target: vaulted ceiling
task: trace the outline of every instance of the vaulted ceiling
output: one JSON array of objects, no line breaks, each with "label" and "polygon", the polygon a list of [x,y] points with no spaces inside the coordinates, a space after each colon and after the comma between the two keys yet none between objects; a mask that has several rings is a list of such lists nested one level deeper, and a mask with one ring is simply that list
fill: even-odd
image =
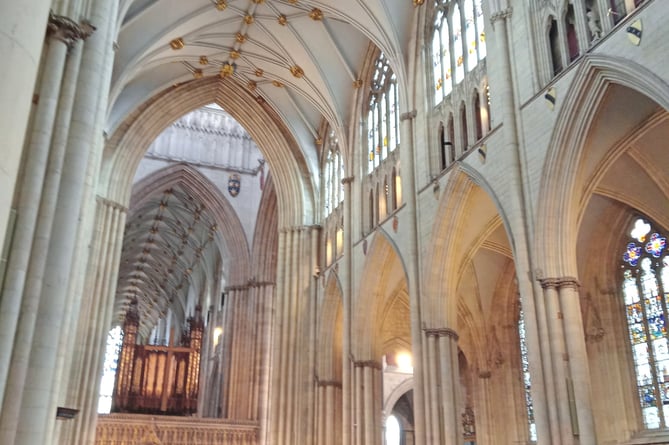
[{"label": "vaulted ceiling", "polygon": [[356,88],[359,84],[362,66],[371,43],[383,50],[391,62],[401,85],[404,78],[403,63],[411,33],[410,26],[415,7],[410,0],[168,0],[122,0],[119,14],[121,18],[111,90],[110,111],[107,131],[111,134],[127,115],[158,92],[170,86],[203,77],[216,76],[232,79],[273,108],[301,147],[312,174],[318,171],[317,132],[324,119],[340,132],[340,140],[345,141],[347,126],[351,123]]}]

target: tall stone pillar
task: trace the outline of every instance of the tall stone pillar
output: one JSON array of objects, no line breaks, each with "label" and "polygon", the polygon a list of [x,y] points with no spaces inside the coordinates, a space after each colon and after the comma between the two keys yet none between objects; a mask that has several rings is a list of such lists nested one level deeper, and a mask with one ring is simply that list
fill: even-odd
[{"label": "tall stone pillar", "polygon": [[314,445],[341,445],[341,433],[340,429],[342,412],[341,409],[341,393],[342,387],[341,382],[333,381],[317,380],[315,384],[316,390],[316,397],[315,436]]},{"label": "tall stone pillar", "polygon": [[509,5],[509,0],[491,3],[491,13],[490,22],[496,36],[500,76],[496,96],[501,104],[503,124],[504,142],[503,148],[508,155],[508,168],[509,202],[508,213],[509,221],[514,233],[514,256],[517,280],[527,333],[526,340],[531,378],[531,391],[538,441],[543,444],[554,445],[550,427],[547,388],[542,361],[540,330],[542,314],[537,310],[536,298],[539,298],[531,278],[534,269],[533,252],[529,242],[533,234],[531,199],[528,188],[527,157],[525,149],[519,142],[519,131],[517,115],[519,111],[514,92],[514,74],[510,48],[513,42],[510,29],[513,10]]},{"label": "tall stone pillar", "polygon": [[[269,411],[271,415],[267,442],[276,445],[288,445],[296,443],[303,443],[307,433],[313,424],[313,412],[308,405],[310,388],[313,384],[313,365],[305,355],[309,347],[309,335],[313,305],[311,287],[315,284],[312,275],[317,253],[312,250],[312,231],[320,228],[303,226],[280,229],[277,284],[276,307],[273,329],[273,337]],[[308,437],[306,445],[310,444],[314,437]]]},{"label": "tall stone pillar", "polygon": [[0,0],[0,55],[6,68],[3,74],[3,80],[0,84],[0,132],[3,136],[3,159],[0,165],[0,205],[0,236],[3,241],[0,246],[9,241],[6,235],[8,223],[20,161],[23,151],[25,135],[30,113],[31,103],[39,65],[51,0],[37,0],[28,7],[23,3],[12,0]]},{"label": "tall stone pillar", "polygon": [[353,417],[354,445],[382,445],[382,397],[382,369],[381,364],[373,360],[353,361],[354,372],[353,377],[353,390],[354,410]]},{"label": "tall stone pillar", "polygon": [[568,372],[567,363],[568,357],[564,340],[564,330],[562,324],[563,315],[561,310],[557,292],[557,280],[542,278],[540,282],[544,292],[544,298],[550,343],[549,348],[551,352],[552,378],[555,384],[555,396],[551,404],[555,413],[555,419],[558,423],[552,425],[553,437],[558,443],[567,445],[574,443],[571,421],[571,413],[569,405],[569,398],[567,386]]},{"label": "tall stone pillar", "polygon": [[458,400],[458,392],[460,385],[459,377],[458,354],[457,342],[459,337],[455,331],[449,328],[429,328],[423,330],[424,342],[426,346],[424,351],[426,367],[425,374],[429,377],[426,382],[431,386],[432,390],[426,397],[428,408],[426,414],[426,427],[429,443],[458,444],[462,438],[460,431]]},{"label": "tall stone pillar", "polygon": [[[88,28],[82,27],[66,17],[50,15],[49,19],[45,58],[42,68],[43,72],[36,97],[37,106],[28,138],[25,164],[20,184],[16,226],[12,242],[7,271],[0,301],[0,401],[3,401],[5,384],[8,372],[22,300],[36,227],[51,145],[54,126],[58,108],[68,47],[72,45],[79,39],[87,36]],[[57,149],[52,157],[58,157]]]},{"label": "tall stone pillar", "polygon": [[353,175],[342,179],[344,187],[344,250],[345,254],[343,259],[344,263],[342,304],[343,308],[343,331],[342,354],[343,358],[342,381],[342,444],[349,445],[353,444],[352,433],[352,414],[353,410],[352,385],[353,378],[352,373],[352,367],[349,358],[351,354],[351,311],[353,287],[352,244],[352,184],[354,180]]},{"label": "tall stone pillar", "polygon": [[589,367],[581,309],[578,289],[579,285],[577,279],[572,277],[561,277],[557,282],[560,302],[564,316],[563,320],[568,356],[568,363],[571,375],[572,388],[568,388],[570,392],[570,401],[575,405],[577,417],[577,432],[580,445],[596,445],[597,441],[595,431],[590,394],[591,387]]},{"label": "tall stone pillar", "polygon": [[91,21],[99,30],[85,43],[69,135],[58,200],[46,262],[43,291],[49,298],[41,298],[21,405],[21,411],[15,444],[51,443],[54,439],[51,429],[59,392],[54,370],[56,366],[67,298],[68,283],[79,226],[78,221],[82,204],[84,183],[88,169],[89,155],[97,156],[103,145],[100,115],[105,113],[109,87],[108,64],[112,63],[112,45],[117,3],[98,0],[93,2]]},{"label": "tall stone pillar", "polygon": [[415,439],[417,444],[425,444],[425,423],[426,415],[425,394],[428,389],[424,383],[424,373],[425,363],[422,350],[423,344],[421,330],[422,317],[421,308],[420,265],[418,231],[418,215],[416,203],[418,200],[415,175],[415,141],[414,128],[417,111],[413,110],[400,114],[402,148],[400,152],[400,158],[402,165],[402,195],[406,196],[404,213],[406,220],[407,232],[410,236],[407,254],[405,261],[409,266],[407,270],[409,295],[412,343],[412,355],[414,367],[414,417]]},{"label": "tall stone pillar", "polygon": [[61,432],[59,441],[62,445],[73,443],[88,444],[94,441],[99,391],[107,337],[110,329],[119,268],[127,209],[120,205],[99,197],[97,201],[93,245],[87,270],[84,292],[87,296],[83,302],[77,326],[71,337],[78,339],[73,342],[73,352],[65,399],[66,406],[81,410],[73,422],[68,422]]}]

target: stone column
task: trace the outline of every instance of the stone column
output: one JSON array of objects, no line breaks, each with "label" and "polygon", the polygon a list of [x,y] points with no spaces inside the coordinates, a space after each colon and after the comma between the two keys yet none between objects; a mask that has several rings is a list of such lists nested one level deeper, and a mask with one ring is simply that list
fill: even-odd
[{"label": "stone column", "polygon": [[316,253],[312,251],[311,242],[313,227],[293,227],[281,229],[279,239],[278,278],[280,282],[277,290],[275,320],[273,328],[273,338],[270,397],[271,396],[269,436],[267,442],[277,445],[287,445],[299,442],[305,437],[313,418],[313,412],[308,407],[308,388],[313,384],[312,363],[304,359],[304,352],[308,350],[311,309],[311,287],[313,283],[311,276]]},{"label": "stone column", "polygon": [[570,444],[574,443],[569,402],[569,396],[567,388],[567,381],[569,374],[567,361],[568,357],[564,341],[564,331],[562,323],[563,316],[557,294],[557,280],[544,278],[539,281],[544,291],[544,297],[550,342],[552,369],[552,375],[555,386],[555,400],[551,404],[556,413],[558,424],[552,426],[554,440],[559,440],[558,444]]},{"label": "stone column", "polygon": [[108,72],[108,64],[112,63],[112,36],[117,3],[99,0],[93,3],[92,22],[100,28],[85,45],[67,148],[58,200],[47,259],[43,290],[50,297],[41,299],[21,407],[21,412],[15,444],[50,443],[53,437],[49,427],[55,413],[58,390],[53,371],[57,364],[59,340],[62,330],[68,283],[77,235],[79,214],[82,204],[84,183],[86,178],[89,154],[102,149],[100,114],[106,111],[109,77],[102,74]]},{"label": "stone column", "polygon": [[354,368],[355,382],[354,390],[355,410],[353,426],[355,433],[355,445],[381,445],[382,441],[382,394],[381,390],[382,380],[382,369],[381,364],[373,360],[365,361],[353,361]]},{"label": "stone column", "polygon": [[534,268],[533,253],[528,240],[532,239],[533,231],[533,216],[531,207],[532,201],[528,188],[530,183],[527,169],[527,157],[524,147],[519,143],[518,110],[514,93],[514,75],[510,49],[513,41],[509,30],[513,9],[507,5],[511,2],[504,1],[492,6],[490,21],[498,42],[500,77],[498,96],[501,104],[504,136],[504,151],[509,154],[509,171],[508,180],[510,205],[508,213],[510,224],[513,228],[514,236],[514,258],[519,292],[524,313],[527,336],[528,359],[532,382],[531,392],[534,410],[538,441],[543,444],[552,445],[552,439],[548,411],[547,393],[542,364],[542,354],[539,331],[541,315],[535,305],[536,293],[530,277]]},{"label": "stone column", "polygon": [[68,423],[71,432],[61,435],[61,443],[93,444],[94,440],[100,382],[103,367],[107,336],[112,325],[112,319],[124,232],[127,209],[117,203],[98,197],[96,206],[95,233],[93,241],[93,248],[87,270],[87,278],[84,289],[87,297],[83,301],[74,347],[67,400],[68,406],[81,410],[74,422]]},{"label": "stone column", "polygon": [[353,406],[352,393],[353,387],[352,383],[353,379],[351,364],[349,360],[351,353],[351,310],[353,286],[352,247],[352,184],[354,177],[350,176],[342,179],[344,187],[344,250],[345,254],[343,259],[344,271],[342,277],[343,293],[342,297],[343,309],[343,335],[342,354],[343,358],[342,381],[342,444],[347,445],[352,445],[352,417]]},{"label": "stone column", "polygon": [[14,196],[14,189],[21,159],[31,106],[31,99],[33,95],[51,0],[36,0],[27,7],[24,3],[11,0],[0,0],[0,55],[6,68],[3,74],[3,80],[0,84],[0,131],[3,136],[3,158],[0,167],[0,206],[0,236],[4,244],[10,240],[6,235],[8,220]]},{"label": "stone column", "polygon": [[578,289],[579,285],[577,279],[572,277],[564,277],[557,280],[559,297],[564,316],[563,319],[569,366],[573,388],[567,388],[571,392],[569,401],[574,400],[577,418],[577,429],[574,433],[579,436],[579,445],[593,445],[597,443],[594,424],[590,394],[591,388],[589,366]]},{"label": "stone column", "polygon": [[50,15],[49,19],[46,51],[38,93],[35,97],[37,105],[26,149],[26,159],[19,190],[18,213],[0,305],[0,401],[2,401],[19,314],[36,226],[41,197],[44,184],[52,137],[59,101],[68,46],[74,44],[77,39],[85,36],[84,29],[66,17]]},{"label": "stone column", "polygon": [[415,439],[418,444],[425,444],[425,435],[426,431],[425,422],[425,391],[423,371],[425,365],[423,359],[421,325],[422,320],[421,309],[420,266],[418,231],[417,227],[418,215],[416,203],[418,199],[415,180],[415,152],[414,129],[416,114],[416,109],[400,115],[402,147],[400,153],[400,157],[402,165],[402,193],[406,207],[403,212],[406,218],[407,232],[410,236],[407,255],[405,259],[407,265],[411,265],[407,269],[407,276],[409,295],[411,322],[412,344],[412,355],[414,367],[414,417]]}]

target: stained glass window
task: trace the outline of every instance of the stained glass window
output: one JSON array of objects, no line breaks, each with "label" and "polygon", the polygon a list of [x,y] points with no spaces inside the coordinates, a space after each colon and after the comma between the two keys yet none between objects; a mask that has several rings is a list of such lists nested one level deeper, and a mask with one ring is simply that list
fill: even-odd
[{"label": "stained glass window", "polygon": [[337,139],[333,130],[327,138],[326,147],[326,158],[323,169],[323,198],[325,214],[326,217],[331,214],[344,199],[344,194],[342,180],[344,176],[344,170],[343,163]]},{"label": "stained glass window", "polygon": [[475,8],[476,23],[476,27],[478,35],[478,57],[480,61],[485,58],[487,53],[486,50],[486,41],[484,25],[484,19],[482,5],[482,0],[474,0]]},{"label": "stained glass window", "polygon": [[462,28],[460,8],[457,3],[454,3],[451,20],[453,45],[453,50],[455,62],[455,83],[458,84],[464,79],[464,66],[463,43]]},{"label": "stained glass window", "polygon": [[529,367],[528,351],[526,341],[526,331],[523,311],[521,307],[518,324],[518,328],[520,344],[521,358],[521,364],[524,388],[526,406],[529,432],[529,437],[532,442],[536,442],[537,438],[536,425],[534,417],[533,402],[531,394],[531,379]]},{"label": "stained glass window", "polygon": [[108,414],[111,410],[115,379],[119,355],[123,339],[123,333],[120,326],[116,326],[108,334],[103,371],[101,382],[98,409],[97,413],[104,414]]},{"label": "stained glass window", "polygon": [[653,429],[666,428],[669,424],[669,349],[666,324],[669,299],[669,256],[666,251],[666,238],[647,221],[639,217],[635,222],[630,232],[630,237],[621,252],[622,282],[621,288],[623,296],[636,378],[637,393],[645,429]]},{"label": "stained glass window", "polygon": [[478,63],[477,46],[477,40],[478,42],[476,27],[474,6],[473,5],[472,0],[465,0],[464,4],[465,26],[465,34],[467,65],[467,71],[471,71]]},{"label": "stained glass window", "polygon": [[398,94],[395,76],[391,69],[387,59],[382,53],[377,60],[369,98],[369,111],[367,124],[368,128],[368,173],[372,172],[390,153],[398,147],[400,142],[399,130]]}]

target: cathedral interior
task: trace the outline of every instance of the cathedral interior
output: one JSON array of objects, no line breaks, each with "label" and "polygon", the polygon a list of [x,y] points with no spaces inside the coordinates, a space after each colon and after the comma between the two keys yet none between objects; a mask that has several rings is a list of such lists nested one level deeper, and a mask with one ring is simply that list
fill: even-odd
[{"label": "cathedral interior", "polygon": [[35,445],[299,445],[632,445],[669,444],[669,43],[666,38],[669,2],[658,0],[39,0],[1,0],[0,5],[0,55],[6,64],[0,92],[0,444]]}]

